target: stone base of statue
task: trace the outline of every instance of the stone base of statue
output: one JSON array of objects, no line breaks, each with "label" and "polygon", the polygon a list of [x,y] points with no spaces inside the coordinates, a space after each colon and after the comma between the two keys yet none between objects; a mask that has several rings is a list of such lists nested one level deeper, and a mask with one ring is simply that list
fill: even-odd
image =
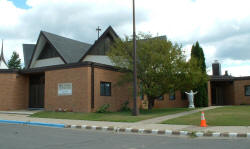
[{"label": "stone base of statue", "polygon": [[190,105],[189,104],[189,108],[195,108],[194,104]]}]

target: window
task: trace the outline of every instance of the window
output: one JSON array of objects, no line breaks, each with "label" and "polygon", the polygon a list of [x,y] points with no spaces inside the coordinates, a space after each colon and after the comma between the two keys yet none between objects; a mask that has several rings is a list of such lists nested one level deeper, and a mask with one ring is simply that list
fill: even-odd
[{"label": "window", "polygon": [[175,100],[175,91],[173,90],[169,92],[169,100]]},{"label": "window", "polygon": [[52,45],[48,43],[47,42],[40,54],[38,58],[39,59],[44,59],[56,57],[59,57],[59,54],[58,53]]},{"label": "window", "polygon": [[156,100],[164,100],[164,96],[163,95],[158,97],[157,96]]},{"label": "window", "polygon": [[100,82],[100,95],[103,96],[111,96],[111,82]]},{"label": "window", "polygon": [[181,99],[183,100],[187,100],[187,96],[185,92],[183,91],[181,91]]},{"label": "window", "polygon": [[140,94],[140,99],[143,100],[144,100],[144,98],[143,87],[141,83],[140,84],[140,90],[139,94],[140,92],[139,96]]},{"label": "window", "polygon": [[250,84],[249,86],[245,86],[245,96],[250,96]]},{"label": "window", "polygon": [[144,96],[141,92],[140,97],[141,98],[139,99],[144,100]]}]

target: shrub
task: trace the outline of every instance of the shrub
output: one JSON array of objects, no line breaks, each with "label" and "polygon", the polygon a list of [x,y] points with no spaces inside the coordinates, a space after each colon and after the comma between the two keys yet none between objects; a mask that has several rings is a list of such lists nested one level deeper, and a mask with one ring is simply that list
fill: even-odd
[{"label": "shrub", "polygon": [[244,103],[244,102],[239,105],[250,105],[250,104]]},{"label": "shrub", "polygon": [[108,109],[110,106],[110,104],[105,104],[103,105],[95,112],[100,113],[105,113],[109,112]]},{"label": "shrub", "polygon": [[120,111],[122,112],[126,112],[131,110],[128,105],[129,105],[129,101],[125,101],[122,105]]}]

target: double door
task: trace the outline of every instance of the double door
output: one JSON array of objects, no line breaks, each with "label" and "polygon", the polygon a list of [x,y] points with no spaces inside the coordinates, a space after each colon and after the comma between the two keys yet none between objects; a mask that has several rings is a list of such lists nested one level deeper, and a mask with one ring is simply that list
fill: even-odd
[{"label": "double door", "polygon": [[30,76],[30,81],[29,98],[29,108],[44,108],[44,96],[45,80],[45,75],[43,74],[39,74],[41,75],[34,75]]}]

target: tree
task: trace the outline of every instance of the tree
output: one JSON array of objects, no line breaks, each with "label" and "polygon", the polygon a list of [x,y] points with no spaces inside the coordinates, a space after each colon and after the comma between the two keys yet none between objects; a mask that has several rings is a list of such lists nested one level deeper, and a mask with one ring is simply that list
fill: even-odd
[{"label": "tree", "polygon": [[21,69],[21,59],[19,58],[19,54],[18,53],[14,51],[12,55],[10,60],[8,61],[8,65],[9,69]]},{"label": "tree", "polygon": [[[152,38],[152,36],[147,34],[139,34],[137,37],[137,74],[138,82],[137,86],[140,87],[140,95],[146,95],[148,100],[148,109],[152,109],[154,105],[154,101],[159,97],[174,90],[184,89],[191,88],[198,83],[204,80],[203,74],[200,70],[195,67],[198,65],[192,65],[197,62],[195,61],[186,62],[186,58],[182,51],[182,47],[178,44],[174,44],[170,41],[166,39],[156,38]],[[132,81],[133,59],[133,49],[132,38],[127,37],[123,40],[117,39],[113,45],[108,53],[109,57],[116,66],[120,68],[124,75],[121,79],[122,83]]]},{"label": "tree", "polygon": [[[208,106],[208,101],[207,82],[203,82],[205,83],[198,84],[195,89],[197,91],[198,91],[197,95],[196,95],[194,100],[195,106],[200,107],[204,107]],[[205,74],[206,74],[206,68],[205,59],[204,55],[203,50],[200,46],[198,42],[198,40],[195,45],[192,46],[191,53],[191,61],[195,59],[196,60],[199,62],[197,63],[200,70]]]}]

